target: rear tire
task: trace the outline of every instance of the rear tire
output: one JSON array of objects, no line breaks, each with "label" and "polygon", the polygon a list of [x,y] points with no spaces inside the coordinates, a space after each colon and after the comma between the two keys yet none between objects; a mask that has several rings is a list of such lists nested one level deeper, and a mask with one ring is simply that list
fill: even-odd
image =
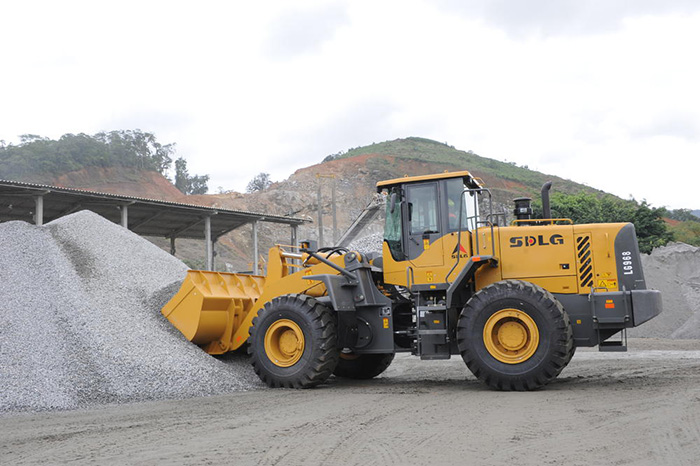
[{"label": "rear tire", "polygon": [[507,280],[490,285],[480,290],[472,297],[464,308],[459,319],[457,333],[457,344],[463,359],[473,374],[492,388],[500,390],[533,390],[542,387],[558,376],[573,356],[574,348],[573,333],[569,318],[561,305],[549,292],[531,283],[515,280]]},{"label": "rear tire", "polygon": [[341,353],[338,363],[333,373],[338,377],[357,379],[370,379],[375,377],[384,372],[390,365],[394,358],[394,353],[378,354],[363,354]]},{"label": "rear tire", "polygon": [[271,387],[309,388],[324,382],[332,373],[338,363],[339,351],[336,346],[337,338],[337,325],[334,313],[309,296],[292,294],[276,298],[266,304],[253,320],[248,341],[248,350],[254,370],[261,380]]}]

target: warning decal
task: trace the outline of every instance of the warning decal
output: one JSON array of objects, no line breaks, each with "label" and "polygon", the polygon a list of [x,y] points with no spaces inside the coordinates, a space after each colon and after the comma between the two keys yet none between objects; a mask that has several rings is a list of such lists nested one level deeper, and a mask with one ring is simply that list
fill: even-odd
[{"label": "warning decal", "polygon": [[604,279],[598,281],[598,287],[603,288],[612,289],[616,289],[618,285],[617,284],[617,280],[615,279]]}]

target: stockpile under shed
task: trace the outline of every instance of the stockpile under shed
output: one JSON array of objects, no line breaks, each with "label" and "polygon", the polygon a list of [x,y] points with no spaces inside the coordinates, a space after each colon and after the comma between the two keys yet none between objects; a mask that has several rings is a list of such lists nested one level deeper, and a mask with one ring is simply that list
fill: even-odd
[{"label": "stockpile under shed", "polygon": [[254,270],[258,269],[257,261],[259,256],[257,236],[257,226],[259,222],[266,222],[290,225],[290,240],[292,245],[297,245],[297,227],[310,219],[194,205],[68,188],[12,181],[0,180],[0,222],[20,220],[40,225],[81,210],[90,210],[142,236],[164,237],[171,240],[171,254],[175,252],[176,238],[204,239],[207,269],[213,269],[213,249],[216,242],[221,236],[244,225],[252,225]]}]

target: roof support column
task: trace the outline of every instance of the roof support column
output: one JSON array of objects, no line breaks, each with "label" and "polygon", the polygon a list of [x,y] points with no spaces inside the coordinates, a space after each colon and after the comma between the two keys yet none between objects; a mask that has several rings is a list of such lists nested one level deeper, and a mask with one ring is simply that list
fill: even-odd
[{"label": "roof support column", "polygon": [[337,246],[338,234],[337,218],[336,199],[336,180],[335,175],[331,175],[332,177],[332,197],[331,201],[332,205],[332,210],[333,232],[333,246]]},{"label": "roof support column", "polygon": [[323,237],[323,224],[322,207],[321,184],[320,177],[321,176],[317,175],[318,186],[317,193],[317,199],[318,221],[318,248],[323,247],[324,238]]},{"label": "roof support column", "polygon": [[175,238],[174,236],[170,238],[170,254],[174,256],[175,256],[176,252],[176,243],[175,245],[176,236]]},{"label": "roof support column", "polygon": [[123,205],[119,206],[121,213],[121,223],[120,221],[121,226],[128,229],[128,205],[124,204],[126,205]]},{"label": "roof support column", "polygon": [[258,267],[259,269],[258,235],[258,230],[257,226],[258,222],[257,220],[252,222],[252,229],[253,251],[253,274],[258,274],[259,272]]},{"label": "roof support column", "polygon": [[298,246],[297,239],[298,238],[297,234],[297,230],[298,226],[294,224],[290,225],[291,229],[291,237],[290,244],[294,250],[296,250]]},{"label": "roof support column", "polygon": [[[298,243],[297,228],[298,226],[294,224],[290,224],[291,233],[290,244],[292,248],[292,252],[296,253],[299,252],[298,249]],[[293,259],[287,259],[293,264],[297,264],[298,262],[297,260]]]},{"label": "roof support column", "polygon": [[43,195],[38,195],[40,196],[35,196],[35,210],[34,219],[35,225],[39,226],[43,225],[43,221],[44,217],[43,213],[44,207],[44,200]]},{"label": "roof support column", "polygon": [[207,215],[204,219],[204,228],[206,256],[206,270],[213,271],[213,252],[211,230],[211,217]]}]

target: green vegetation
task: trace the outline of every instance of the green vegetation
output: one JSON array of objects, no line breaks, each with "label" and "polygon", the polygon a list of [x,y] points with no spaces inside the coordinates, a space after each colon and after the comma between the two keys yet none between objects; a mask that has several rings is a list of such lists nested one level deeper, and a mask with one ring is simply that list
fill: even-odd
[{"label": "green vegetation", "polygon": [[252,179],[248,184],[246,190],[247,193],[250,193],[263,191],[269,187],[272,183],[270,178],[270,174],[261,172]]},{"label": "green vegetation", "polygon": [[503,162],[479,156],[470,150],[465,152],[457,149],[447,144],[423,138],[410,137],[379,143],[374,143],[368,146],[355,148],[327,156],[323,161],[328,161],[368,154],[384,155],[404,159],[410,159],[442,166],[446,169],[453,170],[468,170],[475,175],[481,177],[486,177],[490,176],[511,181],[524,186],[532,194],[538,192],[545,181],[554,180],[559,191],[571,193],[581,191],[601,193],[601,191],[567,180],[546,175],[530,169],[526,166],[518,166],[513,162]]},{"label": "green vegetation", "polygon": [[700,246],[700,221],[686,221],[678,224],[670,226],[670,231],[673,233],[675,241],[677,241],[696,246]]},{"label": "green vegetation", "polygon": [[668,218],[672,221],[670,227],[670,229],[674,236],[674,240],[696,246],[700,246],[700,217],[697,217],[690,209],[678,209],[676,210],[668,210],[665,215]]},{"label": "green vegetation", "polygon": [[[125,130],[121,131],[101,132],[91,136],[86,134],[67,134],[56,140],[29,134],[20,136],[20,145],[8,145],[0,140],[0,178],[12,180],[29,181],[37,175],[58,175],[75,171],[90,167],[126,167],[159,172],[165,176],[172,166],[172,156],[175,152],[175,144],[160,144],[153,134],[139,130]],[[176,161],[175,174],[177,188],[186,194],[206,193],[208,176],[188,176],[185,159],[181,158]]]},{"label": "green vegetation", "polygon": [[[496,180],[509,180],[519,187],[513,191],[527,192],[534,198],[539,199],[539,191],[544,181],[553,180],[555,188],[552,197],[552,212],[555,217],[570,218],[577,223],[630,222],[635,224],[641,250],[648,253],[655,247],[664,245],[673,240],[700,246],[700,219],[687,209],[671,210],[652,207],[645,201],[625,200],[581,184],[533,171],[526,166],[518,166],[512,162],[503,162],[482,157],[471,151],[460,151],[447,144],[423,138],[410,137],[351,149],[327,156],[322,162],[369,154],[389,156],[397,160],[367,160],[367,167],[380,179],[400,176],[396,162],[400,159],[410,159],[435,165],[435,170],[468,170],[476,176],[484,178],[491,177]],[[533,207],[541,212],[541,203],[535,200]],[[508,199],[501,194],[500,201],[505,205]],[[671,226],[665,222],[664,218],[671,219]]]},{"label": "green vegetation", "polygon": [[700,217],[698,217],[689,209],[678,209],[674,210],[666,210],[665,215],[669,219],[678,221],[682,222],[691,221],[696,222],[700,222]]},{"label": "green vegetation", "polygon": [[[663,218],[667,209],[651,207],[646,201],[638,202],[634,200],[623,200],[610,195],[598,196],[587,193],[579,193],[575,195],[569,195],[561,193],[553,193],[550,201],[553,218],[569,218],[576,223],[605,223],[630,222],[634,224],[639,242],[640,252],[649,253],[656,247],[665,245],[675,238]],[[535,218],[542,218],[542,206],[541,201],[533,201],[533,210]]]},{"label": "green vegetation", "polygon": [[175,160],[175,180],[174,184],[176,188],[185,194],[206,194],[208,190],[208,185],[209,175],[194,175],[190,176],[188,173],[186,160],[182,157]]},{"label": "green vegetation", "polygon": [[171,156],[174,152],[174,144],[161,145],[152,134],[136,130],[132,131],[122,131],[102,132],[91,136],[84,134],[67,134],[56,140],[34,135],[20,135],[21,141],[19,145],[0,146],[0,174],[3,178],[20,179],[32,174],[60,174],[78,170],[88,167],[133,167],[165,173],[172,163]]}]

